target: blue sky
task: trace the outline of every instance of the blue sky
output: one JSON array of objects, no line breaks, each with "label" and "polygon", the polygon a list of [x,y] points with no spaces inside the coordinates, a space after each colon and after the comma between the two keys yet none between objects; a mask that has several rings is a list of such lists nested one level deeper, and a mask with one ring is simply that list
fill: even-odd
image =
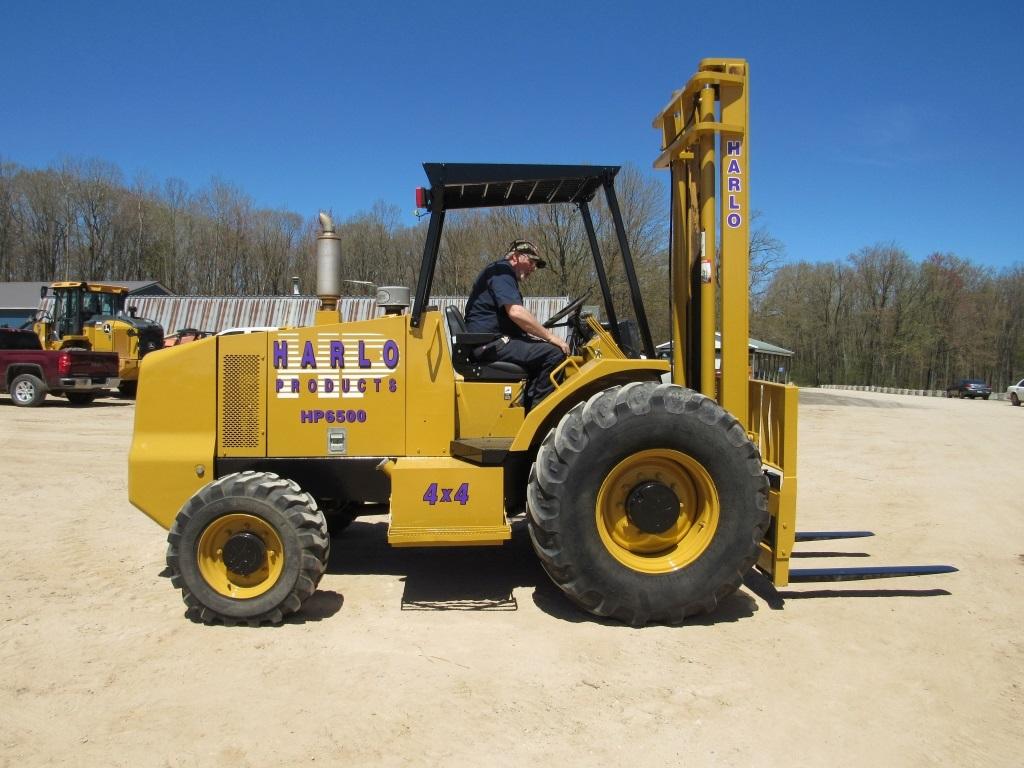
[{"label": "blue sky", "polygon": [[769,231],[785,243],[790,260],[832,260],[877,242],[895,242],[917,259],[943,250],[995,268],[1024,262],[1024,233],[1017,182],[1024,176],[1018,140],[1024,132],[1024,67],[1020,59],[1024,6],[1016,2],[834,2],[461,2],[333,2],[311,3],[145,2],[35,3],[0,1],[0,158],[29,167],[46,167],[66,157],[99,158],[120,166],[128,181],[141,174],[156,182],[176,176],[196,190],[216,176],[245,190],[260,206],[283,207],[308,216],[325,207],[344,218],[381,200],[398,205],[411,225],[414,187],[425,183],[422,161],[634,164],[649,174],[660,145],[650,120],[707,56],[738,56],[751,61],[751,197]]}]

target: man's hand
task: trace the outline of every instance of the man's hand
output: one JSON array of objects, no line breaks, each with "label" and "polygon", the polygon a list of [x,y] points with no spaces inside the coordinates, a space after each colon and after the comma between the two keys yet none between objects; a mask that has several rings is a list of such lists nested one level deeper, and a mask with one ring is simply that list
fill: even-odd
[{"label": "man's hand", "polygon": [[559,349],[564,355],[569,356],[570,350],[567,342],[559,337],[552,334],[552,338],[548,341]]},{"label": "man's hand", "polygon": [[520,328],[525,332],[543,341],[550,343],[555,346],[567,357],[570,353],[569,346],[565,341],[544,327],[531,312],[521,305],[513,304],[505,307],[509,317]]}]

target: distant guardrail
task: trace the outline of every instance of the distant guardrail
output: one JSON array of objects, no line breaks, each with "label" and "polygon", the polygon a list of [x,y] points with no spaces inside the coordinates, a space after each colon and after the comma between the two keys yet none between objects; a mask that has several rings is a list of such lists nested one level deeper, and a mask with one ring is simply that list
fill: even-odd
[{"label": "distant guardrail", "polygon": [[[835,389],[884,393],[915,396],[938,397],[945,397],[945,390],[929,390],[859,385],[825,384],[820,388],[829,389]],[[990,399],[999,400],[1006,400],[1007,396],[1005,392],[993,392]]]}]

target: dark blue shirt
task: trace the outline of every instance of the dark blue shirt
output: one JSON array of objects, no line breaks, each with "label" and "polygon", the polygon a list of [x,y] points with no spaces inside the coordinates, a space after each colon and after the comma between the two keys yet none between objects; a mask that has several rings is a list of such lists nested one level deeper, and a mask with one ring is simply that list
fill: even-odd
[{"label": "dark blue shirt", "polygon": [[468,332],[477,333],[498,333],[514,338],[521,338],[527,336],[509,316],[505,307],[509,305],[523,305],[523,298],[512,266],[506,260],[499,260],[486,266],[475,280],[466,306],[465,317]]}]

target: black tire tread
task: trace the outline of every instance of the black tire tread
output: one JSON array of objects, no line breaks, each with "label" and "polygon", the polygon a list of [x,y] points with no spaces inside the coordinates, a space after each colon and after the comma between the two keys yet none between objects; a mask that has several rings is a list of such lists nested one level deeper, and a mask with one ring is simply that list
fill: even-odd
[{"label": "black tire tread", "polygon": [[[229,626],[238,625],[259,626],[264,623],[280,624],[286,616],[299,610],[303,602],[314,593],[325,571],[330,551],[330,540],[325,519],[312,496],[303,490],[293,481],[268,472],[246,471],[227,475],[201,489],[183,506],[169,532],[166,561],[171,573],[171,585],[181,590],[188,612],[206,624],[221,622]],[[302,547],[299,575],[292,589],[279,605],[255,616],[242,619],[225,615],[201,603],[188,587],[180,569],[180,543],[185,530],[199,510],[210,503],[230,496],[246,496],[266,501],[279,509],[297,533]]]},{"label": "black tire tread", "polygon": [[[570,598],[590,612],[637,626],[651,622],[679,624],[688,616],[712,611],[726,597],[737,589],[757,558],[759,544],[769,523],[767,504],[768,482],[763,472],[760,454],[737,419],[723,409],[713,400],[691,390],[674,385],[654,382],[636,382],[606,389],[572,408],[543,440],[530,475],[528,491],[528,525],[533,546],[545,570]],[[575,490],[567,485],[570,467],[592,439],[609,440],[615,427],[622,419],[647,416],[655,409],[696,418],[723,431],[729,444],[742,458],[756,498],[758,520],[750,532],[749,547],[730,573],[719,583],[706,585],[706,593],[681,605],[653,606],[643,593],[633,601],[621,594],[603,594],[589,579],[587,563],[572,562],[563,547],[562,516],[574,498]]]}]

